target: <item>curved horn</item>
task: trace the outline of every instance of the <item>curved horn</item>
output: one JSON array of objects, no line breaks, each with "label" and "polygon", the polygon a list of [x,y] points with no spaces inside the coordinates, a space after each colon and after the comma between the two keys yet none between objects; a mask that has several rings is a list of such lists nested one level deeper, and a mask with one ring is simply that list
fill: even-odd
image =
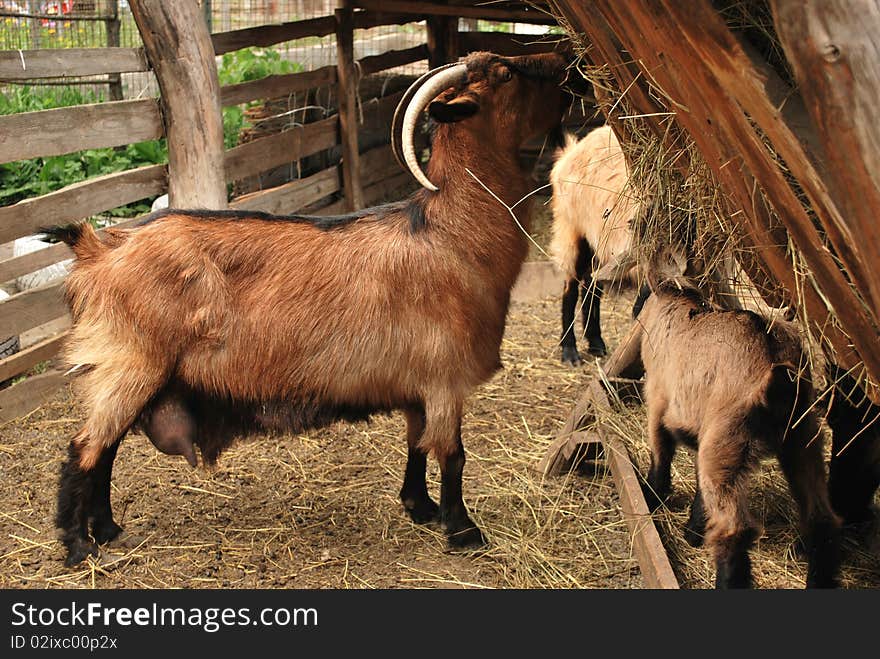
[{"label": "curved horn", "polygon": [[425,82],[415,93],[406,108],[402,122],[401,139],[402,154],[407,168],[422,186],[432,191],[438,191],[437,187],[429,180],[421,169],[415,152],[414,141],[415,128],[420,114],[430,102],[441,92],[451,86],[460,79],[466,70],[466,64],[459,64],[438,72]]},{"label": "curved horn", "polygon": [[392,149],[396,159],[401,168],[407,169],[403,154],[401,143],[402,126],[403,118],[405,111],[417,90],[431,77],[442,70],[458,65],[458,63],[449,63],[428,71],[416,79],[407,89],[398,104],[395,110],[392,121],[391,137]]}]

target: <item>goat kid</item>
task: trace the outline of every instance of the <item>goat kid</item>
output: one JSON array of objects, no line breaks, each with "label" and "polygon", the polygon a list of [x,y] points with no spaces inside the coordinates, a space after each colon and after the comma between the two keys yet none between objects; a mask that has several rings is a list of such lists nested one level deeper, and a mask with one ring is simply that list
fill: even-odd
[{"label": "goat kid", "polygon": [[806,358],[796,328],[782,320],[771,324],[751,311],[722,311],[711,308],[698,291],[683,279],[657,279],[648,271],[652,291],[636,320],[642,326],[641,355],[646,374],[645,394],[648,416],[648,437],[652,456],[645,495],[652,510],[659,506],[671,490],[671,462],[678,442],[696,450],[697,488],[684,536],[694,547],[706,542],[716,564],[716,587],[749,587],[752,583],[749,549],[760,533],[748,510],[748,479],[764,455],[777,457],[798,507],[808,560],[807,587],[833,587],[837,585],[840,522],[830,505],[823,458],[823,435],[812,407],[814,395]]},{"label": "goat kid", "polygon": [[[88,224],[53,231],[73,248],[77,258],[65,290],[75,323],[66,353],[70,363],[83,365],[79,382],[88,412],[84,425],[71,442],[59,485],[57,518],[70,566],[79,562],[121,531],[111,515],[110,474],[119,443],[128,430],[138,425],[160,449],[196,461],[194,445],[209,464],[237,437],[264,431],[300,431],[340,420],[357,421],[377,412],[403,410],[407,423],[408,457],[400,499],[415,523],[439,520],[453,547],[484,544],[484,538],[461,500],[465,459],[460,429],[464,399],[500,367],[499,350],[512,287],[527,253],[526,239],[501,203],[491,197],[469,171],[510,206],[527,194],[532,184],[516,158],[522,142],[558,125],[569,96],[561,87],[568,60],[559,53],[509,58],[475,52],[462,63],[430,72],[413,86],[395,115],[393,133],[395,152],[425,188],[404,201],[337,217],[273,216],[255,212],[166,210],[153,214],[136,230],[114,231],[102,242]],[[425,106],[438,124],[426,176],[419,167],[411,137]],[[425,473],[428,452],[439,461],[442,482],[439,507],[428,495]],[[528,205],[516,209],[518,220],[528,227]]]}]

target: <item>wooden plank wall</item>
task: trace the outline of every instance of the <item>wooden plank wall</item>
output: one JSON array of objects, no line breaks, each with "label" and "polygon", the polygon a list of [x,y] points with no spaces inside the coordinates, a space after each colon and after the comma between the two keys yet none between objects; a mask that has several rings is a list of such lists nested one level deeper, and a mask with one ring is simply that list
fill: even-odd
[{"label": "wooden plank wall", "polygon": [[[0,162],[64,154],[91,148],[114,147],[166,136],[161,100],[151,98],[54,109],[0,117]],[[41,196],[0,208],[0,246],[38,231],[40,227],[70,223],[167,192],[169,185],[168,165],[153,165],[90,179]],[[229,202],[233,208],[289,213],[303,209],[320,214],[343,212],[350,202],[339,194],[356,184],[361,206],[375,203],[409,182],[409,175],[399,169],[387,144],[359,153],[360,165],[351,174],[349,186],[339,164],[282,185],[244,195]],[[16,377],[57,354],[66,335],[66,307],[62,298],[62,282],[56,281],[40,288],[22,292],[0,302],[0,336],[37,331],[48,322],[53,332],[0,363],[0,382]],[[0,80],[14,81],[152,70],[143,48],[0,51]],[[248,178],[340,145],[342,130],[338,114],[228,149],[222,158],[226,182]],[[273,76],[219,88],[222,107],[340,86],[339,66],[326,66],[311,71]],[[335,15],[275,25],[267,25],[211,35],[215,56],[249,46],[266,47],[299,38],[330,35],[341,28]],[[445,6],[406,2],[386,3],[354,2],[349,28],[361,29],[423,20],[428,13],[451,16],[455,13]],[[57,373],[50,377],[30,378],[0,391],[0,423],[30,410],[64,380]],[[57,243],[47,249],[0,261],[0,285],[73,256],[68,246]],[[505,55],[550,49],[551,45],[524,43],[512,36],[494,33],[462,33],[458,52],[446,52],[446,58],[489,47]],[[367,76],[429,58],[428,44],[365,57],[356,62],[353,85]],[[357,112],[349,112],[355,133],[389,124],[401,92],[378,99],[357,98]],[[461,9],[484,18],[549,23],[547,16],[533,11],[515,17],[491,8]],[[136,217],[115,225],[125,227],[137,221]],[[455,35],[448,35],[450,43],[459,43]]]}]

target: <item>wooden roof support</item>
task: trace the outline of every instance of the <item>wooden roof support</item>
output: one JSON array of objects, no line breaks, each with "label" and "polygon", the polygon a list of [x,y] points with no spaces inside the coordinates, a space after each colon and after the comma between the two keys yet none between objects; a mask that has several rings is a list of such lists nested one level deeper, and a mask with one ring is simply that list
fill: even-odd
[{"label": "wooden roof support", "polygon": [[212,43],[203,14],[195,2],[164,2],[160,0],[132,0],[130,6],[145,46],[147,56],[157,76],[162,98],[163,116],[169,151],[169,193],[171,205],[175,207],[222,209],[228,207],[223,165],[223,131],[219,87]]},{"label": "wooden roof support", "polygon": [[[771,102],[766,86],[767,82],[753,66],[750,58],[707,0],[692,1],[686,8],[679,3],[663,0],[663,5],[677,23],[679,28],[701,60],[703,66],[707,67],[746,113],[761,127],[804,190],[827,232],[836,252],[859,291],[870,294],[872,277],[866,246],[856,240],[828,192],[825,183],[812,163],[815,158],[808,155],[802,144],[780,112]],[[821,239],[815,231],[811,220],[803,213],[795,215],[804,226],[805,238],[810,244],[821,245]],[[825,266],[837,272],[838,266],[823,253],[818,256],[826,260]],[[786,185],[780,174],[776,179],[777,184]],[[876,314],[872,321],[876,324]]]},{"label": "wooden roof support", "polygon": [[[824,148],[828,164],[826,181],[841,215],[832,228],[826,221],[826,229],[837,229],[851,244],[860,269],[858,283],[862,295],[870,301],[876,319],[880,319],[880,169],[880,130],[876,116],[878,90],[880,86],[880,36],[874,28],[880,21],[880,7],[875,3],[857,3],[838,0],[827,0],[821,3],[786,3],[772,0],[771,5],[776,29]],[[848,269],[853,264],[845,259]]]}]

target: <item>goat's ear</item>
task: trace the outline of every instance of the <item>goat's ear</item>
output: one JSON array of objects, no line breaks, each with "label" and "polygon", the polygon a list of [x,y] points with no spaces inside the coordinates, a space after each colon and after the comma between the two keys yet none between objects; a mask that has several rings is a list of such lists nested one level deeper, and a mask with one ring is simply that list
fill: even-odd
[{"label": "goat's ear", "polygon": [[449,101],[442,101],[436,100],[430,103],[428,110],[431,117],[436,121],[440,123],[453,123],[470,117],[476,114],[479,109],[479,104],[472,99],[467,97],[460,96],[454,98]]}]

